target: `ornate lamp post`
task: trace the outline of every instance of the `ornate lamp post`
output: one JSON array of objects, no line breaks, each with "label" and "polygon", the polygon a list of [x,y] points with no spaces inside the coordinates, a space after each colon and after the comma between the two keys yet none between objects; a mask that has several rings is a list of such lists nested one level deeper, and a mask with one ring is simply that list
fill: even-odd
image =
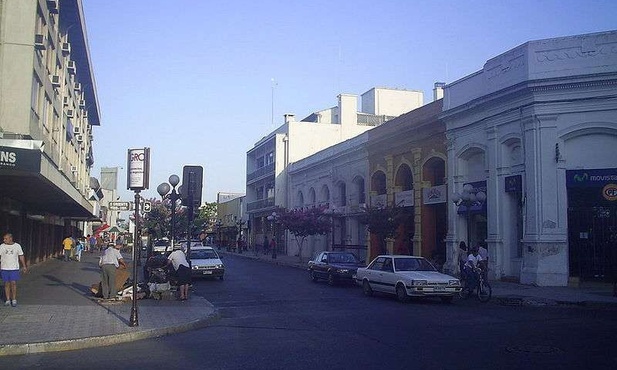
[{"label": "ornate lamp post", "polygon": [[173,174],[168,179],[169,183],[162,183],[157,187],[157,191],[164,200],[166,196],[170,199],[171,203],[171,220],[170,239],[170,243],[172,250],[175,242],[175,219],[176,201],[180,198],[180,194],[176,190],[176,186],[179,184],[180,180],[177,175]]},{"label": "ornate lamp post", "polygon": [[276,212],[272,212],[272,214],[266,217],[271,223],[272,221],[272,227],[273,239],[275,242],[275,244],[272,251],[272,259],[276,259],[277,257],[277,252],[276,231],[276,222],[279,216]]},{"label": "ornate lamp post", "polygon": [[452,199],[453,203],[457,206],[465,206],[466,210],[467,243],[469,248],[471,248],[471,206],[484,203],[487,197],[483,191],[475,191],[474,187],[470,184],[464,184],[462,193],[454,192]]}]

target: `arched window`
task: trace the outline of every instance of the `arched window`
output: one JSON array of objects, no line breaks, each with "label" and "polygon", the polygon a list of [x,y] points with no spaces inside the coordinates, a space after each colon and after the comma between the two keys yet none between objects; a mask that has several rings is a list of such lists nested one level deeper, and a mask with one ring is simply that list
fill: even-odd
[{"label": "arched window", "polygon": [[314,188],[311,187],[309,190],[309,194],[308,205],[314,206],[316,203],[316,196]]},{"label": "arched window", "polygon": [[396,174],[395,181],[395,186],[401,187],[401,190],[404,191],[413,190],[413,176],[412,172],[410,168],[407,164],[402,164],[398,169]]},{"label": "arched window", "polygon": [[346,206],[347,204],[347,188],[345,183],[343,182],[342,182],[338,185],[339,205],[342,206]]},{"label": "arched window", "polygon": [[324,204],[326,204],[330,202],[330,194],[329,189],[327,185],[323,185],[321,189],[320,196],[320,202]]},{"label": "arched window", "polygon": [[296,202],[296,207],[300,208],[304,206],[304,197],[302,191],[299,191],[297,195]]},{"label": "arched window", "polygon": [[371,191],[373,191],[377,192],[377,195],[382,195],[387,193],[386,181],[386,177],[383,171],[377,171],[372,175],[371,180]]}]

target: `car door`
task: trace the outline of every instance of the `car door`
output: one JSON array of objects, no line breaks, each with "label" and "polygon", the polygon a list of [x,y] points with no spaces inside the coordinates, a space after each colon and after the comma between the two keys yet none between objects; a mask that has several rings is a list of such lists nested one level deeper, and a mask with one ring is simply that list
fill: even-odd
[{"label": "car door", "polygon": [[368,280],[371,287],[374,291],[379,291],[384,292],[383,281],[383,272],[382,270],[385,259],[385,257],[377,257],[366,269],[366,277]]},{"label": "car door", "polygon": [[397,280],[396,275],[394,272],[393,261],[392,257],[387,257],[384,261],[381,272],[380,277],[382,283],[383,291],[387,293],[395,294],[395,285]]},{"label": "car door", "polygon": [[316,273],[319,277],[322,277],[327,276],[327,253],[320,253],[315,260],[314,269]]}]

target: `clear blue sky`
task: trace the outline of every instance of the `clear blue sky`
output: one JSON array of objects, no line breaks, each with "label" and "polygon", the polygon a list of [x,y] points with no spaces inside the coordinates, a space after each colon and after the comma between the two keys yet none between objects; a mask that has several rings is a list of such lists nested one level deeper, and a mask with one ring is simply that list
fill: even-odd
[{"label": "clear blue sky", "polygon": [[487,60],[527,41],[617,29],[617,1],[579,0],[472,1],[408,0],[279,0],[226,0],[214,1],[192,0],[83,0],[91,55],[102,117],[101,126],[95,128],[95,164],[92,175],[98,177],[101,167],[122,166],[119,186],[123,200],[132,200],[132,195],[126,189],[126,157],[128,148],[151,147],[151,187],[143,195],[147,198],[157,196],[156,187],[173,173],[180,175],[186,163],[204,166],[203,201],[216,201],[216,192],[245,192],[246,151],[275,127],[271,124],[272,78],[276,80],[274,91],[274,121],[278,127],[284,113],[295,113],[299,120],[314,111],[336,105],[338,93],[360,94],[375,86],[423,90],[427,102],[431,100],[433,83],[437,81],[451,82],[480,69]]}]

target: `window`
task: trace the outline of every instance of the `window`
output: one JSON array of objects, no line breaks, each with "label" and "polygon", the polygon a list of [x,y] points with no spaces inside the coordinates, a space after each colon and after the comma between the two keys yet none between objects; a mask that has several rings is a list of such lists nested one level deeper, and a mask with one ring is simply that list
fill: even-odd
[{"label": "window", "polygon": [[382,271],[389,272],[393,272],[393,268],[392,259],[390,258],[386,258],[383,264]]},{"label": "window", "polygon": [[39,97],[42,86],[42,85],[35,73],[33,76],[32,82],[31,99],[31,107],[34,112],[38,115],[39,113]]},{"label": "window", "polygon": [[273,163],[274,163],[274,154],[273,152],[269,152],[266,156],[266,165]]},{"label": "window", "polygon": [[368,267],[368,269],[372,270],[376,270],[380,271],[383,270],[383,266],[386,259],[385,257],[379,257],[372,263]]},{"label": "window", "polygon": [[257,169],[264,167],[264,157],[258,157],[256,160],[256,168],[259,168]]}]

